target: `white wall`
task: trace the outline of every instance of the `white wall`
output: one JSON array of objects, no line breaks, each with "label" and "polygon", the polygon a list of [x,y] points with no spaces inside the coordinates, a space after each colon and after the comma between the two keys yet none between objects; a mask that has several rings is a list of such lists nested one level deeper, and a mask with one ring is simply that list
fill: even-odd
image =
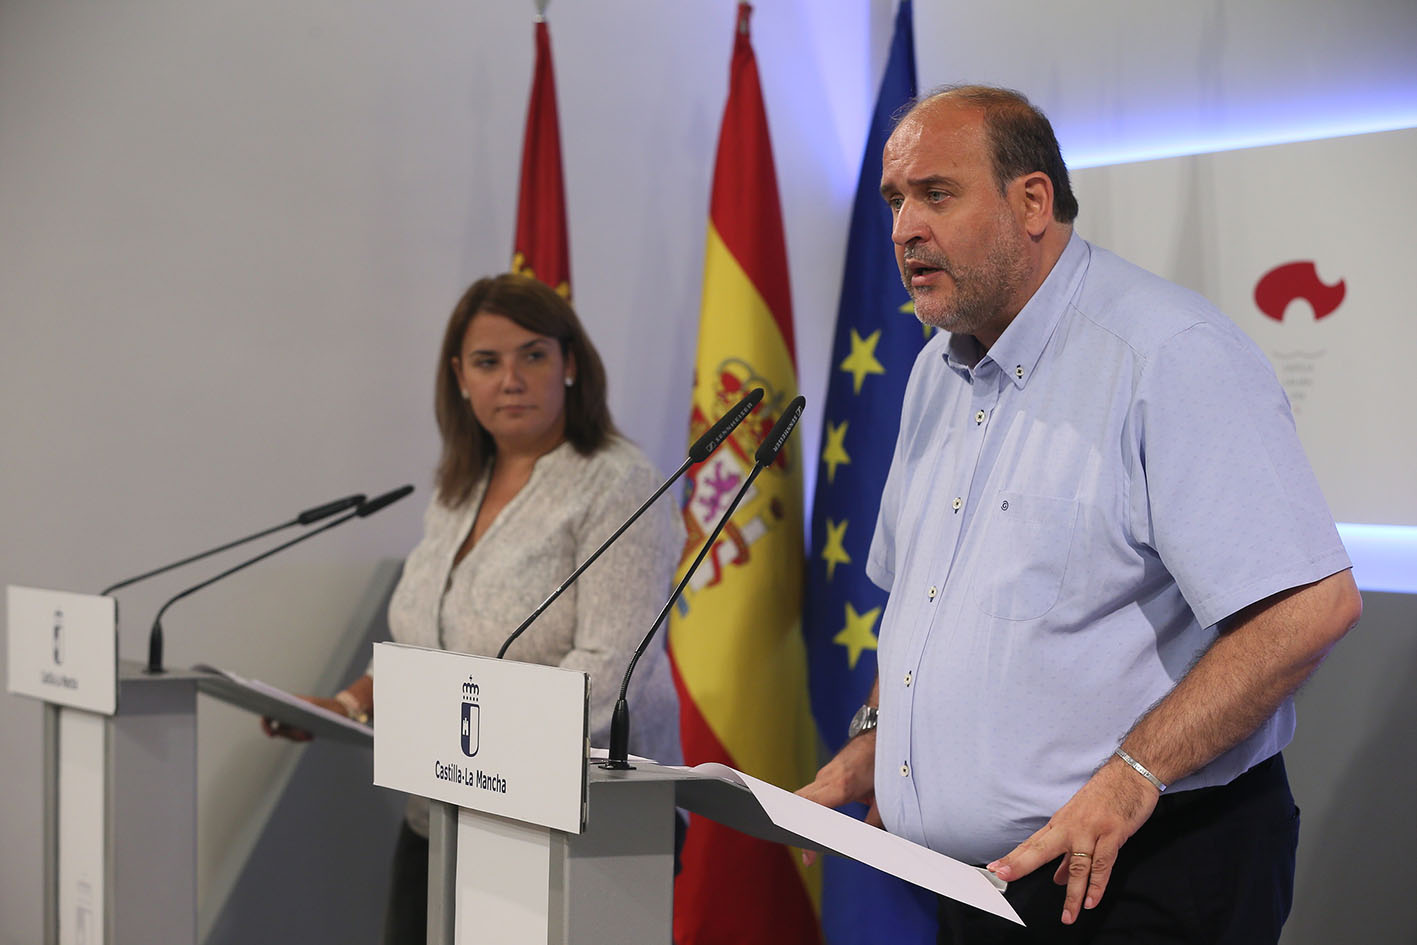
[{"label": "white wall", "polygon": [[1022,89],[1052,119],[1069,166],[1076,167],[1253,144],[1417,125],[1417,6],[1410,0],[1199,0],[1189,3],[1137,3],[1115,0],[1056,3],[1021,0],[972,3],[917,1],[917,53],[922,88],[957,81],[987,82]]},{"label": "white wall", "polygon": [[[471,278],[505,267],[510,251],[521,135],[531,64],[531,2],[330,3],[3,0],[0,20],[0,581],[87,590],[344,492],[427,482],[436,446],[429,405],[436,337],[451,303]],[[1144,147],[1165,135],[1300,126],[1322,113],[1398,123],[1414,110],[1414,18],[1411,0],[1281,0],[1193,5],[917,2],[921,83],[988,79],[1024,88],[1055,117],[1067,153],[1076,159]],[[560,2],[550,9],[567,169],[576,300],[615,378],[611,401],[621,425],[665,468],[683,451],[711,164],[726,85],[734,3]],[[763,0],[753,24],[783,195],[803,389],[810,401],[803,442],[815,443],[851,193],[894,4],[886,0]],[[172,663],[210,660],[297,690],[315,680],[381,558],[401,555],[417,538],[419,497],[178,604],[165,622]],[[0,694],[0,943],[34,943],[40,931],[38,708]],[[255,794],[292,747],[267,743],[238,715],[203,709],[201,884],[206,891],[249,824]],[[122,593],[122,652],[136,657],[161,597],[210,572],[201,568]]]},{"label": "white wall", "polygon": [[[87,590],[276,521],[332,496],[417,482],[420,495],[368,522],[358,522],[176,605],[165,620],[170,664],[212,661],[296,690],[313,685],[379,561],[412,546],[437,444],[430,409],[435,349],[447,311],[470,280],[508,265],[532,50],[532,3],[328,3],[6,0],[0,4],[0,503],[0,582]],[[668,469],[683,457],[712,159],[727,85],[735,6],[730,2],[655,5],[606,0],[592,4],[558,3],[550,9],[569,197],[575,299],[612,373],[612,405],[620,425]],[[753,24],[783,194],[805,393],[820,401],[857,161],[893,9],[887,0],[828,8],[798,0],[764,4]],[[0,942],[31,943],[39,938],[39,708],[0,694]],[[203,704],[199,879],[205,896],[247,834],[257,793],[292,747],[269,743],[238,713]],[[152,615],[164,597],[214,571],[203,566],[121,593],[120,653],[140,659]]]}]

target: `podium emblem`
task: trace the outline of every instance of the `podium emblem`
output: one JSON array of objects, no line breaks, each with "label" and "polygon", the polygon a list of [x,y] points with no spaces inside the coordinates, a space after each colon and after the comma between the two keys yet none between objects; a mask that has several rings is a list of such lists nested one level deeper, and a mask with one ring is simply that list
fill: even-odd
[{"label": "podium emblem", "polygon": [[479,750],[480,736],[479,686],[470,678],[462,684],[461,723],[461,747],[464,754],[469,757],[475,756]]},{"label": "podium emblem", "polygon": [[63,633],[64,615],[62,609],[55,609],[53,619],[53,660],[56,665],[62,665],[64,658],[64,646]]}]

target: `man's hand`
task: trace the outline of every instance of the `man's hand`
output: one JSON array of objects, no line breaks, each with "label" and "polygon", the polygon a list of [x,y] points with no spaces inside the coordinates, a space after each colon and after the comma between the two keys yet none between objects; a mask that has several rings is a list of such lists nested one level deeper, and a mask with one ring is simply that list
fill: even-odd
[{"label": "man's hand", "polygon": [[[1174,689],[1144,716],[1125,737],[1126,748],[1166,783],[1174,783],[1248,737],[1312,673],[1329,650],[1359,619],[1362,601],[1348,569],[1316,582],[1272,595],[1223,621],[1220,635]],[[1067,886],[1062,922],[1072,924],[1082,908],[1093,908],[1102,898],[1120,848],[1153,813],[1160,793],[1120,759],[1113,757],[1037,832],[1004,857],[986,867],[1008,882],[1066,854],[1053,880]]]},{"label": "man's hand", "polygon": [[1114,756],[1039,830],[1004,857],[985,867],[1006,881],[1017,880],[1062,855],[1063,860],[1053,877],[1055,883],[1067,886],[1061,921],[1072,925],[1082,908],[1093,909],[1101,900],[1121,847],[1153,813],[1160,795],[1156,788]]},{"label": "man's hand", "polygon": [[[834,758],[819,770],[814,780],[798,790],[796,794],[824,806],[835,808],[855,801],[869,805],[865,823],[881,828],[882,821],[874,801],[874,765],[876,734],[874,729],[851,739]],[[816,852],[803,850],[804,866],[810,866],[816,859]]]}]

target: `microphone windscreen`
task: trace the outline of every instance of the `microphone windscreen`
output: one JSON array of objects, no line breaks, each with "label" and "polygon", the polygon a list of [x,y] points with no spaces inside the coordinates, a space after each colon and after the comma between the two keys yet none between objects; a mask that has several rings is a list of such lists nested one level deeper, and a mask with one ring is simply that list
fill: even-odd
[{"label": "microphone windscreen", "polygon": [[697,464],[707,459],[730,433],[740,424],[763,398],[765,391],[761,388],[754,388],[734,406],[726,412],[690,447],[688,455],[692,463]]},{"label": "microphone windscreen", "polygon": [[405,497],[414,491],[414,486],[410,483],[362,503],[356,514],[360,517],[366,517]]},{"label": "microphone windscreen", "polygon": [[755,463],[764,466],[771,464],[775,459],[798,422],[805,406],[805,398],[800,395],[793,399],[761,444],[755,454]]},{"label": "microphone windscreen", "polygon": [[307,525],[362,504],[367,497],[363,494],[355,494],[301,512],[297,518],[299,525]]}]

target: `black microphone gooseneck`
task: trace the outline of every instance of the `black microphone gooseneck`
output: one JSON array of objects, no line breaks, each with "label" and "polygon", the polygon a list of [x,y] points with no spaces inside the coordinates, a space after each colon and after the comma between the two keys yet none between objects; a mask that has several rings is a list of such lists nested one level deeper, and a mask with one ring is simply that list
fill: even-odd
[{"label": "black microphone gooseneck", "polygon": [[117,590],[152,577],[258,539],[278,531],[297,525],[308,525],[358,505],[366,499],[362,493],[339,499],[304,511],[291,520],[214,548],[116,583],[102,591],[100,596],[106,596]]},{"label": "black microphone gooseneck", "polygon": [[763,469],[774,461],[799,420],[805,405],[805,398],[800,395],[793,399],[761,444],[755,454],[755,464],[698,554],[666,602],[650,629],[635,651],[625,673],[617,702],[613,710],[610,734],[609,758],[600,767],[613,770],[630,770],[635,766],[628,764],[629,710],[627,699],[628,687],[633,670],[674,603],[678,598],[734,513],[749,487]]},{"label": "black microphone gooseneck", "polygon": [[[148,664],[145,671],[150,674],[162,674],[163,638],[161,619],[166,610],[175,602],[232,574],[290,547],[355,518],[364,518],[401,499],[413,491],[413,485],[406,485],[367,501],[361,500],[356,510],[322,526],[272,548],[183,591],[171,598],[159,609],[150,632]],[[326,506],[309,512],[320,512],[330,506]],[[324,511],[322,517],[326,517],[331,513]]]},{"label": "black microphone gooseneck", "polygon": [[497,652],[496,658],[502,659],[511,644],[615,541],[671,486],[692,466],[707,459],[763,398],[763,388],[754,388],[723,416],[690,447],[687,457],[677,470],[611,535],[552,592],[506,639]]}]

